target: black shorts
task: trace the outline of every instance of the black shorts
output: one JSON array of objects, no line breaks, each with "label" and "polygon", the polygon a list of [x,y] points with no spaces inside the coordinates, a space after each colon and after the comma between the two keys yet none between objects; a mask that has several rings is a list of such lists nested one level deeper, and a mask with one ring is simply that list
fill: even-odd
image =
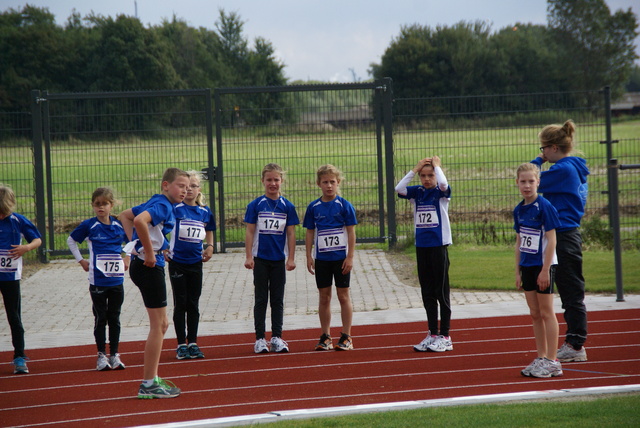
[{"label": "black shorts", "polygon": [[144,304],[146,308],[162,308],[167,306],[167,297],[165,277],[165,271],[164,267],[156,266],[150,268],[144,265],[144,261],[136,257],[131,260],[129,271],[131,279],[140,290]]},{"label": "black shorts", "polygon": [[324,288],[331,287],[333,281],[335,280],[335,284],[337,288],[349,288],[350,276],[350,272],[345,275],[342,272],[342,266],[345,260],[331,261],[316,260],[315,261],[315,276],[317,288]]},{"label": "black shorts", "polygon": [[537,280],[538,276],[542,269],[542,266],[520,266],[521,282],[523,290],[528,291],[536,291],[540,294],[553,294],[555,281],[554,282],[555,272],[555,265],[552,265],[550,269],[550,284],[548,288],[544,290],[539,290],[537,284]]}]

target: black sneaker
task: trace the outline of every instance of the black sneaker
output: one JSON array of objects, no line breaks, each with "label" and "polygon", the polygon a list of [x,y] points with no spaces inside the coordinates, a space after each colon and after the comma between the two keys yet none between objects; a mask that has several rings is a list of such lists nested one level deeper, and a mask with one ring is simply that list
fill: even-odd
[{"label": "black sneaker", "polygon": [[336,347],[336,350],[352,350],[354,349],[352,341],[351,336],[341,332],[341,336],[338,343]]},{"label": "black sneaker", "polygon": [[203,353],[199,348],[196,343],[192,343],[188,345],[188,353],[190,358],[192,359],[196,359],[205,358],[204,354]]},{"label": "black sneaker", "polygon": [[332,338],[328,335],[323,333],[321,336],[319,341],[315,348],[316,351],[320,351],[329,350],[333,349]]},{"label": "black sneaker", "polygon": [[139,399],[169,398],[174,398],[180,395],[181,390],[175,386],[172,382],[156,377],[153,384],[149,387],[144,386],[144,384],[141,384],[139,389],[138,396]]}]

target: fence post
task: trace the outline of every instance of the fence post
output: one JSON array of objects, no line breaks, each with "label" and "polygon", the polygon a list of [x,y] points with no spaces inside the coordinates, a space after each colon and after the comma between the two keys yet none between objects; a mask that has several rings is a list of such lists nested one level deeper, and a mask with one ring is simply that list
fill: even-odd
[{"label": "fence post", "polygon": [[621,256],[621,243],[620,230],[619,209],[618,186],[618,164],[617,159],[609,159],[607,174],[609,183],[609,211],[610,223],[613,235],[614,256],[614,260],[616,284],[616,292],[617,296],[616,301],[621,302],[625,301],[623,289],[623,278]]},{"label": "fence post", "polygon": [[393,127],[392,105],[393,103],[393,92],[392,79],[387,77],[382,79],[382,106],[384,129],[385,153],[385,170],[387,193],[387,211],[388,225],[389,249],[394,248],[397,240],[396,209],[395,179],[394,174]]},{"label": "fence post", "polygon": [[43,142],[42,127],[42,114],[40,104],[42,100],[40,90],[31,90],[31,97],[32,133],[32,147],[34,159],[34,179],[35,183],[36,223],[42,239],[42,244],[37,250],[38,258],[41,263],[48,263],[47,254],[47,234],[45,204],[44,164],[42,146]]}]

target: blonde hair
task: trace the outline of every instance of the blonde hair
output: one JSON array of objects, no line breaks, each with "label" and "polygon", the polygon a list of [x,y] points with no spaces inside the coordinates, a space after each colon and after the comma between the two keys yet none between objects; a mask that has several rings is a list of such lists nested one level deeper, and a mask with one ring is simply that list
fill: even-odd
[{"label": "blonde hair", "polygon": [[562,125],[554,124],[545,126],[539,134],[538,137],[543,147],[554,145],[558,146],[559,150],[564,154],[568,154],[575,150],[573,136],[576,129],[574,122],[570,119]]},{"label": "blonde hair", "polygon": [[[189,170],[185,172],[188,174],[190,181],[192,177],[197,179],[199,185],[200,185],[203,179],[202,173],[198,171],[194,170]],[[204,196],[201,189],[195,199],[195,201],[196,205],[201,206],[205,206],[204,200]]]},{"label": "blonde hair", "polygon": [[266,165],[265,165],[262,171],[261,176],[263,180],[264,178],[266,173],[269,172],[276,172],[280,174],[282,181],[284,181],[286,173],[280,165],[275,163],[270,163]]},{"label": "blonde hair", "polygon": [[326,164],[319,167],[317,171],[317,183],[319,184],[322,176],[327,175],[334,175],[339,183],[343,178],[341,171],[336,167],[330,164]]},{"label": "blonde hair", "polygon": [[112,189],[107,187],[100,187],[93,192],[91,201],[93,204],[97,198],[102,198],[113,205],[116,205],[118,202],[115,197],[114,193]]},{"label": "blonde hair", "polygon": [[526,172],[534,172],[535,176],[539,179],[540,179],[540,169],[535,164],[531,163],[524,163],[518,166],[516,173],[516,178],[518,179],[521,173]]},{"label": "blonde hair", "polygon": [[189,177],[188,173],[181,169],[177,168],[173,167],[175,168],[167,168],[163,174],[162,181],[163,182],[173,183],[177,178],[183,176],[189,178]]},{"label": "blonde hair", "polygon": [[0,184],[0,215],[5,216],[9,216],[14,210],[16,206],[16,199],[15,194],[12,189],[8,186]]}]

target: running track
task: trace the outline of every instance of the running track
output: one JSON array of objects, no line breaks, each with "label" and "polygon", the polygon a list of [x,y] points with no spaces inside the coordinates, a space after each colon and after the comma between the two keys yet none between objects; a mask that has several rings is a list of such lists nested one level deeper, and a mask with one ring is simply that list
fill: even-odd
[{"label": "running track", "polygon": [[[452,334],[455,350],[444,353],[416,353],[411,347],[423,339],[425,322],[358,326],[354,327],[354,352],[317,352],[312,350],[317,340],[318,329],[286,331],[291,353],[253,355],[253,334],[201,337],[199,344],[207,358],[199,360],[176,361],[172,339],[166,339],[159,375],[174,382],[184,391],[179,398],[160,400],[138,400],[136,395],[142,372],[144,342],[127,342],[120,345],[126,371],[95,372],[95,346],[85,346],[30,350],[29,375],[17,376],[12,374],[13,365],[0,364],[0,426],[26,427],[33,426],[69,427],[100,426],[130,426],[216,418],[300,409],[382,403],[519,392],[640,384],[640,309],[589,312],[588,362],[563,364],[564,377],[549,379],[524,378],[518,372],[536,356],[529,316],[518,316],[454,320]],[[0,361],[10,361],[13,353],[1,352]]]}]

